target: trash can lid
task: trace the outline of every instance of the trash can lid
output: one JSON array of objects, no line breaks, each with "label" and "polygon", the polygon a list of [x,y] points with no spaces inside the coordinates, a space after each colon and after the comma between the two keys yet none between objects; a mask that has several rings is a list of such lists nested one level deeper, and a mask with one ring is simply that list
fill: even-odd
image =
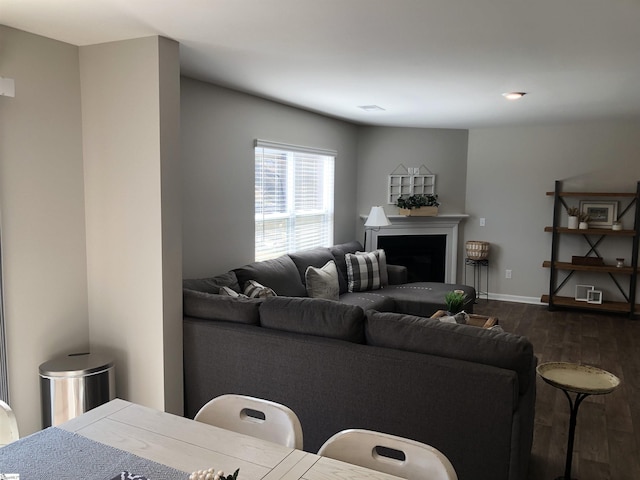
[{"label": "trash can lid", "polygon": [[40,375],[55,377],[61,377],[80,376],[99,372],[113,367],[114,363],[113,358],[108,355],[101,353],[91,353],[86,352],[82,353],[74,353],[53,359],[44,363],[39,366]]}]

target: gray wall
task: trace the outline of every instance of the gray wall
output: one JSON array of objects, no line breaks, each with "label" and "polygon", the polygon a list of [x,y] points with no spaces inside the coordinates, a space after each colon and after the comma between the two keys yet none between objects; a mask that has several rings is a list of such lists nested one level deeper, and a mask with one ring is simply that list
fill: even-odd
[{"label": "gray wall", "polygon": [[[491,242],[489,291],[507,299],[535,301],[548,290],[549,270],[542,268],[542,261],[550,259],[551,233],[544,233],[544,227],[552,224],[552,197],[546,196],[544,192],[553,191],[555,180],[565,180],[565,189],[577,191],[635,191],[636,181],[640,179],[640,121],[612,121],[556,125],[474,129],[469,132],[469,146],[466,197],[466,212],[471,215],[465,230],[465,240],[483,240]],[[630,244],[608,240],[601,249],[607,263],[613,263],[616,256],[630,257]],[[562,260],[571,261],[571,255],[586,254],[581,238],[564,237],[561,246]],[[605,300],[617,296],[617,289],[606,276],[588,277],[576,275],[576,278],[593,283],[604,290]],[[479,217],[486,217],[486,227],[479,227]],[[505,279],[505,269],[512,269],[512,279]],[[632,219],[627,219],[627,228],[632,228]],[[573,296],[571,289],[562,293],[567,296]]]},{"label": "gray wall", "polygon": [[15,79],[16,98],[0,97],[0,208],[2,223],[4,295],[10,394],[10,403],[16,414],[20,432],[23,436],[41,428],[38,366],[53,357],[73,351],[86,351],[89,344],[87,293],[80,86],[78,52],[77,47],[6,27],[0,25],[0,75]]},{"label": "gray wall", "polygon": [[335,244],[355,239],[356,215],[357,127],[351,124],[184,77],[181,83],[181,106],[183,187],[183,266],[185,278],[210,276],[253,261],[254,253],[254,140],[258,138],[292,144],[337,150],[335,170]]},{"label": "gray wall", "polygon": [[[388,176],[402,163],[406,168],[425,166],[436,176],[435,190],[441,204],[439,208],[439,214],[460,214],[465,213],[467,166],[467,151],[468,131],[451,129],[430,129],[362,126],[359,130],[358,153],[358,213],[365,216],[369,213],[371,206],[378,205],[383,206],[387,215],[398,215],[398,207],[387,204]],[[364,237],[363,219],[358,218],[357,238],[362,242]],[[462,239],[466,221],[460,223],[460,237]],[[461,280],[461,267],[459,263],[457,278]],[[461,243],[460,241],[458,258],[462,259]]]}]

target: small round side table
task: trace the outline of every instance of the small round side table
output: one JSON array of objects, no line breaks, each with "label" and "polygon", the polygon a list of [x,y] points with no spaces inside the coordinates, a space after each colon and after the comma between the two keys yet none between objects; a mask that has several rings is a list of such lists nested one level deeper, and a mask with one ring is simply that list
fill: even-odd
[{"label": "small round side table", "polygon": [[[563,362],[551,362],[540,364],[537,368],[537,372],[545,382],[563,391],[568,399],[570,408],[570,418],[565,469],[564,475],[555,480],[571,480],[571,471],[576,421],[579,407],[583,400],[590,395],[597,395],[608,394],[617,388],[620,383],[619,378],[604,370],[592,366]],[[576,394],[575,401],[570,397],[569,392]]]}]

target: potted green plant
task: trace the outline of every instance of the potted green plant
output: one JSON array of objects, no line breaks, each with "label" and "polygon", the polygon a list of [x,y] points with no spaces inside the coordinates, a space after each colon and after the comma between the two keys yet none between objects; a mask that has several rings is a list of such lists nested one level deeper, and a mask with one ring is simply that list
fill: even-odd
[{"label": "potted green plant", "polygon": [[414,194],[416,195],[405,196],[403,195],[398,198],[395,205],[400,209],[399,213],[402,215],[411,216],[437,216],[439,203],[437,194]]},{"label": "potted green plant", "polygon": [[466,298],[466,294],[461,290],[455,290],[445,293],[445,303],[447,308],[447,312],[452,315],[460,312],[463,310],[464,302]]}]

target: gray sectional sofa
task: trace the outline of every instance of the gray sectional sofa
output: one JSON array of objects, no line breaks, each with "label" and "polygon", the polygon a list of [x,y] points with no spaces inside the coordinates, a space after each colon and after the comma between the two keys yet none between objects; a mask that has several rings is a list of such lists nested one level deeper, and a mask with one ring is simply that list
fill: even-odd
[{"label": "gray sectional sofa", "polygon": [[[451,460],[460,480],[525,480],[532,441],[536,385],[535,370],[537,361],[526,338],[498,331],[440,321],[397,311],[406,310],[427,316],[443,306],[429,294],[438,285],[416,284],[414,289],[396,289],[398,296],[386,294],[392,285],[373,292],[343,293],[338,301],[304,297],[299,265],[295,267],[299,282],[284,281],[291,273],[291,263],[284,261],[270,261],[268,281],[263,265],[251,264],[213,279],[185,280],[184,311],[184,353],[185,415],[192,418],[209,399],[227,393],[251,395],[286,404],[296,412],[302,422],[305,450],[314,452],[333,434],[345,428],[367,428],[410,438],[435,446]],[[266,298],[232,298],[212,293],[224,283],[231,285],[253,278],[274,289],[279,296]],[[402,277],[402,269],[389,268],[390,283]],[[344,245],[332,248],[334,252],[352,248]],[[314,262],[323,265],[321,254]]]},{"label": "gray sectional sofa", "polygon": [[446,292],[456,289],[463,290],[467,295],[464,307],[465,312],[472,313],[476,292],[472,286],[431,282],[421,282],[407,283],[407,272],[405,266],[387,265],[388,285],[380,289],[357,292],[348,292],[347,282],[348,276],[345,254],[363,250],[361,244],[355,241],[326,248],[320,247],[282,256],[272,260],[251,263],[212,278],[184,280],[183,285],[185,289],[185,313],[190,315],[190,309],[208,310],[210,315],[215,315],[218,308],[226,311],[239,303],[223,297],[203,294],[218,294],[221,287],[228,287],[239,293],[243,293],[245,284],[250,280],[254,280],[271,289],[279,296],[306,297],[305,272],[309,266],[320,268],[332,259],[336,263],[339,287],[339,302],[380,311],[390,311],[422,316],[429,316],[441,309],[446,309],[444,298]]}]

